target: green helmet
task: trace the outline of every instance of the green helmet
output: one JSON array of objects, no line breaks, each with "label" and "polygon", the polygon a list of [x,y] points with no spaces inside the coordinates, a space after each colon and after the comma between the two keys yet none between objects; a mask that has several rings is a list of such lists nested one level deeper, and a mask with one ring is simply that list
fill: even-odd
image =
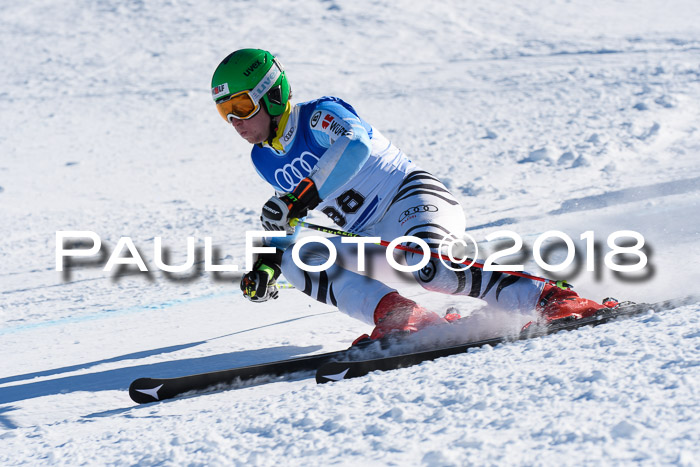
[{"label": "green helmet", "polygon": [[[212,88],[212,96],[215,102],[225,101],[230,95],[243,91],[262,91],[262,100],[268,113],[273,116],[281,115],[284,111],[287,103],[291,97],[291,89],[282,67],[272,54],[264,50],[256,49],[241,49],[230,54],[219,64],[213,75],[211,84]],[[279,71],[279,75],[273,83],[261,83],[275,65]],[[277,72],[269,76],[274,77]],[[256,89],[260,83],[260,88]]]}]

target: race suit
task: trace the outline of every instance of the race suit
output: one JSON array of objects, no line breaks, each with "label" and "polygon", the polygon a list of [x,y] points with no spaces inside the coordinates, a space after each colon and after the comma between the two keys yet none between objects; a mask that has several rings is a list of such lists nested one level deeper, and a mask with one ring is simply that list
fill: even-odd
[{"label": "race suit", "polygon": [[[251,152],[252,161],[259,175],[279,193],[291,192],[303,178],[308,177],[316,184],[321,202],[315,209],[325,214],[341,229],[364,236],[380,237],[388,241],[406,235],[423,239],[433,251],[438,251],[442,240],[453,240],[461,236],[466,226],[465,216],[460,204],[439,179],[415,165],[403,152],[357,114],[352,106],[336,97],[325,97],[289,107],[281,119],[277,137],[269,144],[256,145]],[[373,312],[381,298],[396,290],[381,282],[389,266],[360,271],[356,260],[358,245],[343,243],[338,236],[331,239],[339,257],[326,271],[309,272],[297,267],[292,258],[290,247],[296,239],[296,233],[285,238],[275,238],[267,243],[285,251],[281,266],[282,273],[291,284],[316,300],[337,306],[340,311],[369,324],[374,324]],[[496,307],[519,312],[529,312],[534,309],[542,289],[542,283],[472,267],[461,272],[444,267],[439,260],[432,259],[425,267],[413,273],[413,277],[427,290],[450,294],[477,297]],[[308,244],[300,248],[300,257],[307,266],[325,264],[330,250],[321,244]],[[373,258],[384,257],[382,246],[366,245],[366,255]],[[423,254],[403,253],[406,265],[417,265],[423,258]],[[419,248],[416,243],[406,243],[408,247]]]}]

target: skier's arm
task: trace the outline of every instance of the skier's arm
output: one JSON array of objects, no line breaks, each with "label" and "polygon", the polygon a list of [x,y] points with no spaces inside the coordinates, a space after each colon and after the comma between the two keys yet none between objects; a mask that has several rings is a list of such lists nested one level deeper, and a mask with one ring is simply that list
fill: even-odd
[{"label": "skier's arm", "polygon": [[[268,246],[272,246],[280,250],[284,251],[291,245],[295,242],[299,234],[299,230],[293,229],[290,234],[288,230],[286,237],[266,237],[263,241],[263,245]],[[282,197],[286,193],[275,191],[273,198],[278,198]],[[265,226],[265,221],[262,217],[261,220]],[[305,219],[305,213],[301,220]],[[263,209],[263,216],[265,216],[265,212]],[[265,229],[268,230],[274,230],[272,229]]]},{"label": "skier's arm", "polygon": [[289,234],[284,237],[279,237],[267,238],[262,242],[266,246],[271,246],[277,248],[281,250],[285,250],[291,245],[296,242],[297,238],[299,234],[299,230],[295,229],[293,233]]},{"label": "skier's arm", "polygon": [[358,173],[369,157],[371,150],[370,136],[358,117],[348,110],[337,103],[324,103],[318,107],[322,112],[318,122],[311,132],[317,143],[322,146],[328,148],[322,156],[309,177],[315,184],[320,199],[324,199],[331,193],[344,184]]},{"label": "skier's arm", "polygon": [[[313,209],[325,198],[347,182],[358,173],[368,159],[371,152],[370,137],[368,131],[357,116],[338,103],[323,103],[317,107],[316,114],[320,115],[311,122],[311,133],[319,146],[327,148],[312,171],[296,187],[292,192],[270,198],[262,208],[261,223],[266,230],[285,230],[289,236],[296,230],[288,224],[291,218],[306,216],[308,210]],[[282,248],[281,244],[274,245]]]}]

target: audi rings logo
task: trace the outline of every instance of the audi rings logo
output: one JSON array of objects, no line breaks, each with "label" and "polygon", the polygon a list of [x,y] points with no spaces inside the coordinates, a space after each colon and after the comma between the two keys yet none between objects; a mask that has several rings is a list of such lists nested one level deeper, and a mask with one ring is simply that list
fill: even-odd
[{"label": "audi rings logo", "polygon": [[319,160],[319,158],[310,152],[306,151],[298,157],[275,171],[275,180],[278,186],[285,192],[291,192],[299,183],[303,179],[308,176],[311,171]]},{"label": "audi rings logo", "polygon": [[415,206],[408,209],[402,212],[398,222],[402,222],[404,220],[409,216],[419,213],[424,212],[437,212],[438,208],[433,205],[418,205],[420,206]]}]

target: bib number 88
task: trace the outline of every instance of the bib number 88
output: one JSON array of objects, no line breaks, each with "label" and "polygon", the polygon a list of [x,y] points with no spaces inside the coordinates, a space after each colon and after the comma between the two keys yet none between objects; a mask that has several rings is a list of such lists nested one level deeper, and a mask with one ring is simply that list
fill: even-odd
[{"label": "bib number 88", "polygon": [[343,228],[347,222],[346,217],[341,213],[348,214],[353,214],[359,210],[364,203],[365,199],[360,193],[353,189],[349,189],[336,198],[336,203],[340,209],[340,211],[331,206],[328,206],[322,209],[322,212],[332,219],[334,223]]}]

